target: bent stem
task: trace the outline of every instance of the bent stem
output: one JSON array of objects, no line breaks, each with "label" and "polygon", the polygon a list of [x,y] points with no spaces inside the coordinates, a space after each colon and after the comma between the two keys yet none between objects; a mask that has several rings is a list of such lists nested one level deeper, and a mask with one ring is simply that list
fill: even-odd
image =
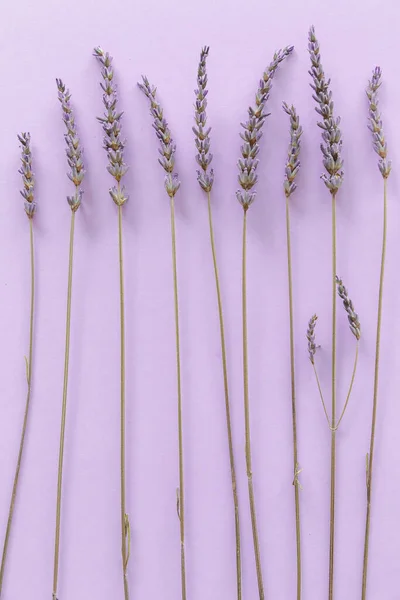
[{"label": "bent stem", "polygon": [[373,406],[371,431],[369,455],[367,455],[367,504],[365,534],[363,568],[362,591],[362,600],[366,600],[368,563],[369,551],[371,509],[372,485],[373,462],[374,458],[376,421],[378,400],[379,371],[382,309],[384,279],[386,251],[387,231],[387,178],[384,178],[383,219],[383,224],[382,247],[380,277],[377,323],[376,343],[375,354],[374,389],[373,396]]},{"label": "bent stem", "polygon": [[299,485],[298,476],[299,470],[298,453],[297,430],[296,394],[295,383],[294,337],[293,297],[292,272],[291,249],[289,197],[286,196],[286,224],[288,275],[289,314],[290,332],[290,360],[291,382],[292,417],[293,439],[293,458],[294,478],[293,482],[295,495],[296,544],[297,566],[297,600],[301,600],[301,584],[302,580],[301,563],[301,538],[300,515]]},{"label": "bent stem", "polygon": [[235,521],[236,557],[237,591],[237,599],[241,600],[242,594],[241,587],[241,549],[240,526],[235,464],[233,446],[231,419],[231,414],[229,397],[227,367],[227,363],[222,302],[220,287],[214,236],[210,192],[208,192],[208,209],[210,237],[215,278],[220,328],[221,347],[225,402],[226,418],[228,442],[231,476]]},{"label": "bent stem", "polygon": [[64,446],[66,421],[68,380],[70,345],[71,313],[72,281],[73,267],[74,228],[75,224],[75,211],[71,210],[71,216],[69,254],[68,281],[67,300],[66,331],[63,392],[62,407],[59,453],[57,489],[55,542],[54,553],[53,591],[53,600],[57,600],[58,577],[59,567],[60,528],[61,522],[62,477],[63,471]]},{"label": "bent stem", "polygon": [[335,500],[336,466],[336,292],[336,264],[337,260],[336,251],[336,193],[332,194],[332,374],[332,395],[331,418],[331,481],[330,504],[330,539],[329,562],[329,600],[333,600],[334,576],[334,553],[335,531]]},{"label": "bent stem", "polygon": [[130,551],[130,527],[128,514],[126,512],[126,493],[125,470],[125,414],[126,410],[125,393],[125,314],[124,281],[123,248],[122,221],[122,206],[118,205],[118,228],[119,250],[119,268],[120,290],[120,352],[121,384],[120,429],[120,464],[121,470],[120,474],[121,484],[121,533],[122,537],[121,542],[124,594],[125,600],[129,600],[129,591],[127,577],[127,569]]},{"label": "bent stem", "polygon": [[249,400],[248,377],[248,352],[247,329],[247,300],[246,277],[247,279],[246,264],[247,220],[247,208],[244,208],[243,227],[242,275],[242,310],[243,332],[243,368],[244,390],[245,433],[245,451],[249,499],[251,518],[255,559],[258,585],[259,595],[260,600],[264,600],[264,590],[260,555],[257,524],[254,493],[253,485],[251,447],[250,430]]},{"label": "bent stem", "polygon": [[336,425],[336,430],[338,429],[341,422],[345,414],[349,402],[353,387],[356,373],[357,369],[359,352],[359,341],[357,340],[353,369],[350,383],[349,388],[344,406],[341,414]]},{"label": "bent stem", "polygon": [[30,257],[31,279],[30,314],[29,339],[29,349],[28,358],[26,360],[27,394],[20,443],[12,491],[5,537],[4,541],[0,571],[0,597],[2,591],[5,567],[15,505],[18,484],[21,465],[24,448],[31,395],[31,383],[32,367],[33,345],[34,311],[35,281],[34,246],[33,225],[32,218],[29,218],[30,232]]},{"label": "bent stem", "polygon": [[179,488],[177,492],[177,509],[180,526],[181,564],[181,578],[182,600],[186,600],[186,578],[185,555],[185,541],[184,482],[183,455],[183,439],[182,416],[181,374],[180,351],[179,316],[178,293],[177,268],[176,243],[175,218],[175,211],[174,198],[171,197],[170,207],[171,211],[171,229],[172,251],[173,275],[174,299],[175,323],[176,347],[177,388],[178,400],[178,441],[179,463]]},{"label": "bent stem", "polygon": [[318,389],[323,408],[324,412],[328,425],[330,429],[332,428],[329,416],[327,411],[326,404],[324,398],[320,381],[316,367],[315,363],[313,362],[312,364],[315,376]]}]

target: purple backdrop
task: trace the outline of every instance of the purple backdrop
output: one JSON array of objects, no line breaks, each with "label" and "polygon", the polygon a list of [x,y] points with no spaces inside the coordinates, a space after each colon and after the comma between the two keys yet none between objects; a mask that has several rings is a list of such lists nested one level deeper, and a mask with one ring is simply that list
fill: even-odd
[{"label": "purple backdrop", "polygon": [[[226,322],[229,369],[242,524],[244,597],[257,597],[244,459],[241,328],[241,209],[235,198],[240,125],[253,98],[260,75],[277,48],[294,43],[295,55],[281,67],[274,84],[262,146],[257,200],[249,211],[248,256],[249,362],[255,488],[267,598],[293,600],[295,593],[295,552],[285,230],[282,176],[288,141],[288,118],[281,109],[282,99],[296,104],[304,129],[299,189],[292,200],[292,217],[301,498],[305,599],[319,600],[327,594],[330,437],[307,356],[305,332],[310,315],[317,311],[322,382],[329,390],[330,356],[330,199],[319,177],[321,172],[320,137],[309,86],[307,28],[314,22],[327,75],[331,77],[336,110],[342,118],[346,178],[338,199],[338,271],[348,287],[362,323],[360,367],[348,412],[338,435],[336,598],[352,600],[360,596],[365,512],[365,458],[369,440],[381,230],[382,184],[366,123],[365,85],[376,63],[383,67],[382,109],[393,168],[389,184],[389,235],[382,338],[383,351],[377,436],[369,588],[370,600],[399,600],[398,569],[400,555],[399,340],[399,227],[397,138],[400,142],[397,1],[337,0],[331,8],[319,1],[204,0],[201,4],[174,0],[61,2],[22,0],[2,5],[0,24],[2,76],[2,130],[0,138],[0,400],[0,535],[3,539],[26,392],[24,356],[28,342],[29,250],[28,225],[20,195],[18,131],[31,131],[38,206],[36,225],[37,291],[36,335],[32,406],[3,598],[51,598],[58,444],[62,391],[68,249],[69,208],[65,198],[72,188],[67,178],[62,123],[54,78],[62,77],[71,90],[87,166],[84,201],[77,215],[68,417],[67,426],[59,592],[61,600],[122,598],[119,496],[119,316],[116,207],[107,194],[111,182],[95,116],[102,112],[99,67],[90,52],[99,43],[114,56],[127,144],[129,202],[124,213],[127,321],[128,510],[133,534],[129,576],[132,598],[176,600],[180,594],[178,521],[176,516],[177,458],[176,386],[169,211],[147,102],[135,85],[142,72],[156,85],[177,145],[177,169],[183,184],[177,196],[177,234],[181,316],[187,525],[187,578],[189,600],[218,600],[235,598],[234,536],[215,287],[210,252],[205,198],[196,181],[192,124],[196,71],[201,45],[209,44],[209,111],[216,178],[213,195],[216,235]],[[338,399],[342,400],[350,377],[353,342],[343,310],[339,310]]]}]

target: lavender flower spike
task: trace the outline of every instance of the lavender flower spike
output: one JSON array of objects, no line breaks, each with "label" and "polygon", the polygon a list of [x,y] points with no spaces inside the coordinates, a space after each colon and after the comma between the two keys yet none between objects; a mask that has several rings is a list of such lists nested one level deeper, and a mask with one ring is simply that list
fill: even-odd
[{"label": "lavender flower spike", "polygon": [[283,106],[283,110],[290,116],[290,134],[291,138],[288,153],[288,157],[285,170],[284,189],[286,197],[289,198],[293,194],[297,187],[295,182],[295,178],[300,168],[299,153],[300,155],[300,139],[303,132],[302,128],[299,123],[299,118],[293,105],[290,108],[284,101]]},{"label": "lavender flower spike", "polygon": [[69,91],[65,86],[61,79],[56,79],[58,91],[58,98],[62,107],[63,120],[65,124],[67,131],[65,135],[67,160],[70,170],[67,174],[69,178],[75,185],[75,194],[72,196],[67,196],[67,200],[73,212],[77,211],[81,203],[83,194],[81,187],[85,172],[82,156],[83,152],[77,132],[74,115],[70,102],[71,95]]},{"label": "lavender flower spike", "polygon": [[195,107],[195,117],[196,127],[192,128],[195,135],[195,142],[198,153],[195,158],[202,169],[197,171],[198,181],[202,189],[207,193],[211,191],[214,179],[214,174],[213,169],[207,170],[212,160],[213,156],[210,152],[210,135],[211,128],[206,126],[207,118],[206,111],[207,105],[207,101],[206,97],[208,93],[207,87],[206,61],[209,51],[209,47],[205,46],[201,52],[198,70],[197,83],[198,87],[195,91],[196,98]]},{"label": "lavender flower spike", "polygon": [[177,173],[173,173],[175,164],[175,158],[176,146],[171,136],[168,124],[163,115],[163,110],[156,97],[156,87],[150,84],[146,77],[142,76],[143,84],[138,83],[139,89],[146,95],[150,102],[150,113],[154,119],[153,127],[160,142],[160,147],[159,152],[162,158],[158,159],[159,163],[167,174],[165,178],[165,188],[170,198],[174,197],[180,186]]},{"label": "lavender flower spike", "polygon": [[25,201],[24,204],[24,208],[28,218],[32,219],[36,211],[36,203],[34,200],[34,188],[35,184],[34,175],[32,171],[32,159],[30,143],[30,133],[22,133],[17,136],[21,146],[21,167],[18,171],[22,176],[23,184],[23,188],[20,192]]},{"label": "lavender flower spike", "polygon": [[317,348],[315,340],[315,329],[316,323],[318,318],[316,314],[314,314],[309,321],[308,326],[307,332],[308,348],[309,357],[312,364],[314,364],[314,358]]},{"label": "lavender flower spike", "polygon": [[380,67],[375,67],[371,79],[368,84],[366,92],[369,104],[369,122],[368,127],[372,133],[373,139],[373,148],[380,158],[378,163],[379,169],[384,179],[387,179],[391,170],[391,161],[387,159],[387,145],[384,134],[382,123],[381,115],[379,111],[378,100],[378,90],[381,85],[381,80],[382,72]]},{"label": "lavender flower spike", "polygon": [[342,280],[337,276],[336,277],[337,289],[339,297],[343,300],[343,304],[348,317],[350,329],[354,336],[359,340],[361,335],[361,328],[359,319],[352,302],[348,295],[347,289],[344,285]]},{"label": "lavender flower spike", "polygon": [[330,83],[330,79],[326,79],[321,63],[319,44],[315,34],[315,30],[313,26],[309,29],[309,42],[308,46],[311,62],[311,68],[309,72],[312,78],[313,82],[311,86],[314,91],[313,98],[317,103],[316,112],[321,115],[322,121],[318,122],[318,126],[323,130],[322,135],[323,142],[321,145],[321,149],[323,156],[323,164],[328,174],[323,174],[321,178],[332,195],[336,194],[343,181],[343,161],[341,157],[342,141],[340,127],[340,117],[334,117],[334,104],[332,98],[332,93],[329,88]]},{"label": "lavender flower spike", "polygon": [[262,128],[268,115],[265,111],[265,107],[269,97],[273,79],[279,64],[291,54],[294,48],[293,46],[289,46],[275,53],[272,61],[265,71],[259,84],[255,99],[255,106],[248,109],[248,120],[241,124],[244,130],[240,135],[244,142],[241,148],[241,153],[242,157],[238,162],[239,174],[238,179],[242,190],[237,190],[236,197],[246,212],[255,198],[255,192],[251,191],[257,181],[257,177],[256,173],[258,162],[257,156],[259,151],[259,142],[262,136]]},{"label": "lavender flower spike", "polygon": [[106,151],[109,162],[107,169],[117,182],[117,186],[110,188],[109,192],[111,197],[117,206],[121,206],[125,204],[129,197],[126,193],[124,186],[120,187],[122,178],[127,172],[128,168],[124,161],[124,149],[126,145],[126,140],[121,138],[121,122],[122,112],[117,113],[117,88],[114,82],[114,71],[112,65],[113,58],[108,53],[103,51],[101,47],[96,47],[93,54],[98,60],[102,66],[101,74],[104,81],[100,85],[103,91],[103,101],[105,108],[105,112],[103,117],[98,117],[98,120],[102,125],[104,133],[103,146]]}]

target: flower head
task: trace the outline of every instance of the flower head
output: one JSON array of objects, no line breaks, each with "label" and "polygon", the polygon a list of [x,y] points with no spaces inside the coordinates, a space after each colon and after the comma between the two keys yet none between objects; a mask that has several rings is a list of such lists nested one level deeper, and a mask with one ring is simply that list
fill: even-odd
[{"label": "flower head", "polygon": [[195,91],[196,98],[195,107],[195,117],[196,127],[192,128],[195,135],[195,141],[197,152],[196,159],[201,169],[197,171],[197,175],[198,181],[202,189],[207,193],[211,191],[214,179],[214,173],[212,167],[209,171],[209,166],[212,160],[213,156],[210,152],[210,135],[211,128],[207,126],[207,116],[206,112],[207,104],[207,93],[208,95],[207,84],[206,61],[209,51],[209,47],[205,46],[201,51],[197,79],[197,88]]},{"label": "flower head", "polygon": [[368,98],[369,108],[368,127],[372,133],[373,139],[373,146],[375,151],[379,157],[379,169],[384,179],[388,178],[391,170],[391,161],[387,159],[387,145],[383,129],[381,116],[378,105],[379,101],[378,94],[378,90],[381,85],[381,80],[382,72],[379,66],[374,68],[371,80],[369,80],[366,92]]},{"label": "flower head", "polygon": [[180,186],[180,182],[176,173],[174,173],[176,145],[173,140],[166,120],[163,114],[163,110],[156,97],[156,87],[150,84],[146,76],[142,76],[143,83],[138,83],[139,89],[146,95],[150,102],[150,113],[154,120],[153,127],[160,144],[159,152],[161,156],[158,160],[160,164],[166,173],[164,183],[166,191],[170,198],[174,197]]},{"label": "flower head", "polygon": [[288,197],[296,190],[297,186],[295,180],[297,174],[300,168],[299,153],[300,155],[300,139],[303,132],[302,128],[299,123],[299,118],[293,105],[290,107],[285,103],[283,103],[283,110],[290,116],[290,141],[285,171],[284,187],[285,195]]},{"label": "flower head", "polygon": [[237,199],[241,204],[245,212],[255,199],[255,192],[251,191],[257,181],[257,173],[258,161],[257,157],[259,150],[259,142],[262,136],[262,128],[268,115],[265,111],[265,107],[268,100],[274,77],[279,64],[289,56],[293,50],[293,46],[289,46],[275,53],[272,61],[265,71],[259,84],[255,99],[255,105],[248,108],[248,120],[241,124],[244,130],[240,135],[243,141],[241,148],[241,157],[238,162],[239,173],[238,178],[241,189],[236,192]]},{"label": "flower head", "polygon": [[354,309],[353,304],[348,295],[347,289],[343,284],[342,280],[338,277],[336,277],[337,289],[339,297],[343,300],[343,304],[348,317],[351,332],[353,333],[357,340],[359,340],[361,335],[361,328],[358,316]]},{"label": "flower head", "polygon": [[122,206],[128,199],[124,186],[121,187],[121,181],[128,169],[124,161],[124,149],[127,141],[121,137],[121,122],[122,112],[117,112],[117,89],[114,80],[114,71],[112,65],[112,58],[108,52],[104,52],[101,47],[94,48],[94,55],[102,66],[101,73],[103,80],[99,85],[103,91],[103,103],[105,107],[105,112],[103,117],[97,117],[104,130],[103,146],[106,151],[109,162],[107,169],[118,184],[109,190],[111,197],[118,206]]},{"label": "flower head", "polygon": [[28,218],[32,218],[36,211],[36,203],[34,200],[34,191],[35,183],[34,174],[32,171],[32,157],[30,143],[30,133],[22,133],[17,136],[21,146],[21,167],[18,172],[22,175],[23,188],[20,192],[24,200],[24,208]]},{"label": "flower head", "polygon": [[308,348],[309,357],[312,364],[314,364],[314,358],[316,351],[317,347],[315,341],[315,328],[318,317],[314,314],[309,321],[308,326],[307,332]]},{"label": "flower head", "polygon": [[315,34],[315,30],[313,26],[309,29],[309,42],[308,46],[311,62],[311,68],[309,72],[313,81],[310,85],[314,91],[313,98],[318,104],[315,110],[322,117],[322,121],[318,122],[318,126],[322,129],[322,140],[321,149],[323,156],[323,164],[328,174],[323,174],[321,178],[332,195],[336,194],[343,181],[343,161],[341,157],[342,141],[340,127],[340,118],[334,116],[334,104],[332,98],[332,93],[329,88],[330,84],[330,79],[326,79],[321,63],[319,44]]},{"label": "flower head", "polygon": [[77,131],[73,111],[70,103],[71,95],[69,91],[65,86],[61,79],[56,79],[58,91],[58,98],[62,107],[62,117],[66,127],[67,132],[65,135],[67,160],[70,170],[67,174],[69,178],[75,185],[75,194],[72,196],[67,196],[67,201],[73,211],[77,210],[81,204],[83,193],[81,186],[85,173],[82,155],[83,153]]}]

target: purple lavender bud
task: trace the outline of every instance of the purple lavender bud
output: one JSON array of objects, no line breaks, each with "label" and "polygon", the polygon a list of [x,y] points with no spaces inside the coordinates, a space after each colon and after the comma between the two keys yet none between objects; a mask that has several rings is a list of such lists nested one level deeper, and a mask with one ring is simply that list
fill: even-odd
[{"label": "purple lavender bud", "polygon": [[369,104],[369,108],[368,127],[372,133],[373,139],[373,148],[380,158],[379,157],[378,166],[380,171],[384,179],[388,178],[391,170],[391,161],[387,160],[387,144],[385,139],[379,107],[378,89],[381,85],[381,80],[382,72],[379,66],[374,68],[371,80],[369,80],[366,92]]},{"label": "purple lavender bud", "polygon": [[293,194],[297,187],[295,182],[295,178],[300,168],[300,163],[299,159],[300,151],[300,139],[303,132],[302,128],[299,123],[299,118],[293,105],[290,107],[285,103],[283,103],[283,110],[290,116],[290,134],[291,138],[288,151],[288,156],[285,171],[284,187],[285,195],[289,198]]},{"label": "purple lavender bud", "polygon": [[28,218],[32,218],[36,210],[36,204],[34,200],[34,189],[35,185],[34,174],[32,171],[32,159],[30,143],[30,133],[22,133],[17,136],[21,146],[21,167],[18,171],[22,176],[23,188],[20,192],[25,201],[24,202],[24,208]]},{"label": "purple lavender bud", "polygon": [[[121,137],[121,119],[124,112],[117,112],[117,89],[114,79],[114,71],[112,65],[113,58],[100,47],[95,47],[93,54],[102,66],[101,73],[103,80],[100,84],[103,94],[103,102],[105,109],[104,116],[96,118],[101,124],[104,132],[103,143],[103,147],[106,151],[109,162],[107,169],[117,182],[117,190],[120,186],[121,180],[128,170],[129,167],[124,163],[124,151],[126,144],[126,140]],[[118,206],[122,206],[127,200],[128,196],[122,193],[123,203],[119,197],[118,203],[111,194],[111,196]]]},{"label": "purple lavender bud", "polygon": [[113,187],[109,189],[110,196],[117,206],[122,206],[128,201],[129,197],[126,193],[125,187],[124,186],[120,187]]},{"label": "purple lavender bud", "polygon": [[138,87],[146,96],[150,102],[150,113],[154,120],[153,125],[156,135],[160,142],[159,152],[161,156],[158,160],[163,169],[168,174],[165,178],[165,188],[170,198],[174,197],[180,186],[180,182],[177,175],[173,173],[175,162],[175,158],[176,146],[173,140],[166,120],[163,115],[163,110],[156,97],[156,88],[150,84],[146,77],[142,76],[143,83],[138,83]]},{"label": "purple lavender bud", "polygon": [[322,137],[324,142],[321,146],[321,150],[324,158],[323,163],[328,175],[322,175],[321,178],[332,195],[336,194],[343,181],[343,162],[340,155],[342,147],[341,131],[339,127],[340,119],[333,116],[334,104],[332,100],[332,93],[329,88],[330,83],[330,79],[326,79],[321,63],[319,44],[315,34],[314,26],[311,26],[309,33],[309,42],[308,46],[311,62],[311,68],[309,72],[314,83],[310,84],[314,92],[312,97],[317,103],[316,112],[322,117],[323,121],[317,124],[323,130]]},{"label": "purple lavender bud", "polygon": [[214,174],[212,169],[208,173],[208,168],[212,161],[212,154],[209,152],[210,148],[210,139],[209,135],[211,128],[206,129],[207,117],[206,111],[207,105],[207,101],[206,97],[208,92],[206,88],[207,83],[206,62],[209,52],[209,47],[205,46],[201,51],[197,77],[197,88],[195,91],[196,98],[195,105],[195,120],[197,127],[193,127],[193,131],[195,135],[195,142],[197,151],[196,160],[202,170],[197,171],[197,178],[200,186],[207,194],[211,191],[214,180]]},{"label": "purple lavender bud", "polygon": [[255,159],[259,151],[259,142],[262,136],[261,130],[268,115],[265,111],[265,107],[268,100],[274,77],[279,64],[289,56],[293,50],[293,46],[289,46],[275,53],[272,61],[265,71],[259,85],[255,99],[255,106],[248,109],[248,120],[244,123],[240,123],[245,130],[239,134],[244,143],[241,147],[241,153],[245,161],[238,160],[239,176],[239,183],[244,191],[244,193],[239,190],[236,194],[237,198],[246,211],[255,199],[255,194],[248,191],[256,184],[257,180],[256,170],[258,165],[258,160]]},{"label": "purple lavender bud", "polygon": [[56,79],[58,91],[58,98],[61,104],[62,110],[62,116],[67,132],[64,137],[67,145],[66,153],[67,155],[67,160],[70,170],[67,175],[74,184],[76,189],[75,195],[67,198],[68,203],[74,212],[78,209],[81,203],[83,192],[80,188],[84,177],[85,171],[83,161],[83,152],[77,132],[74,115],[70,103],[71,95],[69,91],[65,86],[61,79]]}]

